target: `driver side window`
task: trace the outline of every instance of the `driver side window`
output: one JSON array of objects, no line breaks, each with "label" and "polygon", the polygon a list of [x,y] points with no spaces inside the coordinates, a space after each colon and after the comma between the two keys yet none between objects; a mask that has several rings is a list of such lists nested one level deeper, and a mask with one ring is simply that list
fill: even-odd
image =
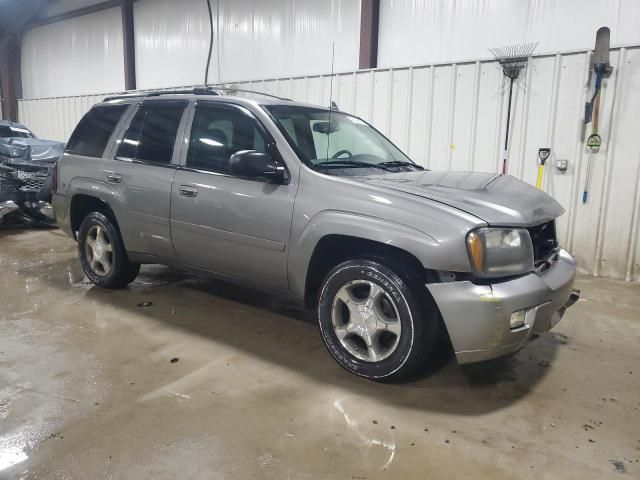
[{"label": "driver side window", "polygon": [[254,150],[266,154],[266,143],[254,120],[244,113],[233,107],[209,106],[196,106],[195,113],[191,130],[189,146],[186,163],[187,167],[204,169],[227,174],[230,173],[229,162],[231,155],[241,150]]}]

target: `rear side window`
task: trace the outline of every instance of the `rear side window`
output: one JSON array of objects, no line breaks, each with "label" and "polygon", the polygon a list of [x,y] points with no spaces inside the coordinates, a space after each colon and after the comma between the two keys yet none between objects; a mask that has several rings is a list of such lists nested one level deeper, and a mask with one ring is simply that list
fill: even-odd
[{"label": "rear side window", "polygon": [[259,130],[255,121],[246,114],[234,108],[214,106],[197,106],[193,122],[190,141],[186,164],[190,167],[200,168],[223,173],[229,173],[229,162],[231,155],[241,150],[254,150],[262,153],[266,151],[265,140]]},{"label": "rear side window", "polygon": [[186,103],[173,103],[169,104],[158,102],[142,105],[135,114],[126,132],[116,156],[142,161],[163,164],[170,163],[172,156],[177,132]]},{"label": "rear side window", "polygon": [[121,117],[129,105],[123,104],[117,105],[107,105],[97,106],[91,109],[80,121],[67,144],[66,151],[73,154],[91,157],[102,157],[107,143]]}]

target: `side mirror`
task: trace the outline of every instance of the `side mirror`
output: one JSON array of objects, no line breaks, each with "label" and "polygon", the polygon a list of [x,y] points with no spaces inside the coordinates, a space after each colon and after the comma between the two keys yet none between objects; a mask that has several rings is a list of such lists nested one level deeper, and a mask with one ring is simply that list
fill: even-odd
[{"label": "side mirror", "polygon": [[285,171],[284,167],[278,165],[269,154],[258,152],[254,150],[242,150],[231,155],[229,163],[230,170],[233,174],[250,178],[263,177],[275,183],[280,183],[284,181],[285,177]]}]

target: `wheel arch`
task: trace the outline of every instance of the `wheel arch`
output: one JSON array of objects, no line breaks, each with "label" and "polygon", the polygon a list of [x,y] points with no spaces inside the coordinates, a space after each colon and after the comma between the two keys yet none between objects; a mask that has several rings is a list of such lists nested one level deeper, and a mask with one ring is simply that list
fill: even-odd
[{"label": "wheel arch", "polygon": [[69,208],[69,222],[73,236],[77,241],[77,233],[84,218],[91,212],[99,212],[107,216],[113,223],[119,234],[121,234],[115,214],[108,202],[96,196],[83,193],[76,193],[71,198]]},{"label": "wheel arch", "polygon": [[289,281],[292,292],[305,300],[306,305],[313,306],[317,296],[317,290],[325,276],[334,266],[348,258],[363,257],[374,257],[409,266],[426,281],[433,270],[437,269],[438,262],[436,250],[439,244],[436,240],[422,232],[410,227],[376,218],[334,211],[322,213],[313,218],[291,247],[289,266]]},{"label": "wheel arch", "polygon": [[311,308],[315,306],[320,288],[325,277],[336,265],[349,259],[360,258],[376,259],[392,267],[408,268],[426,282],[434,278],[434,272],[424,268],[421,262],[412,254],[400,248],[364,238],[338,234],[330,234],[321,238],[317,244],[310,259],[305,282],[305,304]]}]

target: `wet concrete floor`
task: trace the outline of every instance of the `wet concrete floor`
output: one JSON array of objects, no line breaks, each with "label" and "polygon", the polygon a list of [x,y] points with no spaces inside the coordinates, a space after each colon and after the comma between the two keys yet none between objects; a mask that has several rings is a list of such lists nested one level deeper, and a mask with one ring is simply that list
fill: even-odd
[{"label": "wet concrete floor", "polygon": [[600,479],[640,477],[640,285],[587,277],[577,280],[584,297],[553,331],[513,357],[466,370],[442,354],[438,358],[444,365],[419,381],[398,385],[380,385],[353,376],[341,369],[324,349],[311,315],[286,301],[207,279],[189,277],[160,266],[146,266],[131,288],[110,292],[93,287],[81,275],[73,241],[58,231],[0,231],[0,479],[52,479],[199,479],[377,479]]}]

